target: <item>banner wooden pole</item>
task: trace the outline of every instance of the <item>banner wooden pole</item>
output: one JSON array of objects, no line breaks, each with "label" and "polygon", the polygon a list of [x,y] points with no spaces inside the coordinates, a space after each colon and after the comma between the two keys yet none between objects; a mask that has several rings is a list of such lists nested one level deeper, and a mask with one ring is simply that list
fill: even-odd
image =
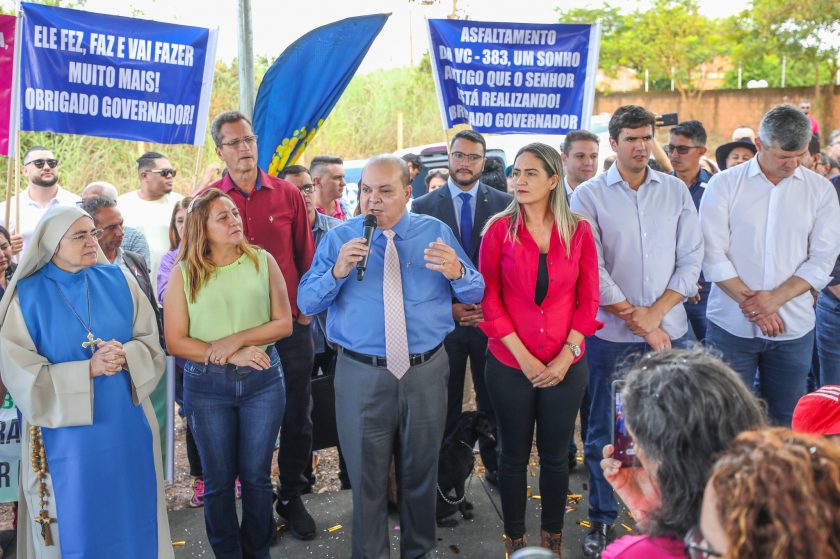
[{"label": "banner wooden pole", "polygon": [[4,223],[6,224],[7,228],[11,229],[10,225],[11,203],[11,195],[13,171],[12,167],[14,163],[12,158],[7,155],[6,159],[7,167],[6,179],[5,206],[5,219]]},{"label": "banner wooden pole", "polygon": [[20,218],[20,198],[19,194],[20,176],[21,161],[20,158],[20,132],[16,128],[15,133],[15,137],[14,180],[15,198],[16,202],[15,207],[15,230],[17,234],[21,234],[22,228]]},{"label": "banner wooden pole", "polygon": [[194,191],[199,184],[201,178],[199,175],[201,164],[203,152],[203,146],[197,146],[197,150],[195,158],[194,168],[193,173],[193,184],[192,188],[190,192]]}]

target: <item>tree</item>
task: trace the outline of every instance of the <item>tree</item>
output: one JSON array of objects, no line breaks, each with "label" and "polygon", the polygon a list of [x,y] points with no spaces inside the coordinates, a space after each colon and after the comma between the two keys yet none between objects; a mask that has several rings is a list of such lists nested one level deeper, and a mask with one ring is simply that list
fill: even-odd
[{"label": "tree", "polygon": [[694,116],[694,107],[701,97],[713,62],[726,52],[726,44],[718,22],[700,14],[698,2],[694,0],[655,0],[649,10],[638,9],[628,14],[621,13],[620,9],[606,5],[593,9],[580,8],[564,11],[558,10],[561,22],[592,22],[600,20],[602,25],[601,57],[600,66],[608,75],[620,67],[629,67],[641,73],[647,70],[654,83],[668,83],[673,79],[675,88],[679,93],[688,116]]},{"label": "tree", "polygon": [[[823,73],[825,67],[829,68],[828,83],[840,70],[840,3],[835,0],[753,0],[751,15],[755,23],[755,36],[766,44],[775,46],[783,53],[815,62],[814,66],[815,104],[819,112],[821,105]],[[831,116],[825,111],[821,111],[824,120],[828,120]]]}]

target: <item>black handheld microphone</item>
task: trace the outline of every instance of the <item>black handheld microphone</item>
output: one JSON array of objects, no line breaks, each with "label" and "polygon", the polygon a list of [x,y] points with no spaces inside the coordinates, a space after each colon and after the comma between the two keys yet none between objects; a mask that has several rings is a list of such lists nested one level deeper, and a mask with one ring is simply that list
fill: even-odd
[{"label": "black handheld microphone", "polygon": [[[369,249],[372,241],[372,237],[377,226],[377,220],[375,214],[368,214],[364,220],[364,230],[363,235],[365,239],[365,244]],[[361,261],[357,263],[357,281],[362,281],[364,277],[368,260],[369,253],[364,255]]]}]

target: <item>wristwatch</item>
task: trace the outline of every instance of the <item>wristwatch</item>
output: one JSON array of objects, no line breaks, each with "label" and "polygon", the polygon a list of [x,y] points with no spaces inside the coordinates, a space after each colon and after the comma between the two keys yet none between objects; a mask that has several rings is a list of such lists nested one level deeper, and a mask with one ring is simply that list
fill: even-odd
[{"label": "wristwatch", "polygon": [[462,262],[461,265],[461,272],[459,276],[449,281],[458,281],[464,278],[466,274],[466,270],[465,266]]},{"label": "wristwatch", "polygon": [[580,356],[582,352],[580,346],[577,345],[571,342],[568,341],[564,344],[569,348],[575,359],[579,357],[581,357]]}]

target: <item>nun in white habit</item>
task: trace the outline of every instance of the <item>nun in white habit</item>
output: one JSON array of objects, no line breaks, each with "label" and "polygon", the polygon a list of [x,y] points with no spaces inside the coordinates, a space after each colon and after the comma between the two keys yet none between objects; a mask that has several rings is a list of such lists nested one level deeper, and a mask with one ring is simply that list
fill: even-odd
[{"label": "nun in white habit", "polygon": [[164,370],[164,354],[159,344],[155,314],[135,281],[128,280],[118,266],[108,264],[96,241],[101,233],[87,214],[76,207],[53,207],[41,219],[0,304],[0,369],[5,387],[11,393],[21,415],[22,449],[17,553],[19,558],[154,559],[173,557],[163,489],[158,427],[149,398]]}]

